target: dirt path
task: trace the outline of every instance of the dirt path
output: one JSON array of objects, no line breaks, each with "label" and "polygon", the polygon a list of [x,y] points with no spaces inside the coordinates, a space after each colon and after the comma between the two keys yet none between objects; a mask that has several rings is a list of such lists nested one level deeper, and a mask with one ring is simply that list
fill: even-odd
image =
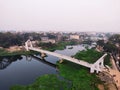
[{"label": "dirt path", "polygon": [[109,68],[109,73],[113,78],[115,82],[116,86],[117,84],[118,90],[120,90],[120,72],[116,70],[110,69]]},{"label": "dirt path", "polygon": [[112,77],[113,78],[116,85],[118,89],[119,90],[120,90],[120,73],[116,66],[115,62],[112,56],[111,57],[112,68],[109,68],[109,70],[107,70],[107,74],[108,72]]}]

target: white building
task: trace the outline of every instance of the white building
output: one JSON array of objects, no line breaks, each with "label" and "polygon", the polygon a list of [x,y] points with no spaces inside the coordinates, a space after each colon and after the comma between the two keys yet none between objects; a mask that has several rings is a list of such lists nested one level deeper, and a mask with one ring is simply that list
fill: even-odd
[{"label": "white building", "polygon": [[50,38],[47,37],[41,37],[41,41],[46,41]]},{"label": "white building", "polygon": [[41,37],[41,42],[46,43],[52,42],[50,43],[56,43],[55,39],[50,39],[47,37]]},{"label": "white building", "polygon": [[80,38],[80,36],[78,35],[70,35],[70,39],[74,39],[79,40]]}]

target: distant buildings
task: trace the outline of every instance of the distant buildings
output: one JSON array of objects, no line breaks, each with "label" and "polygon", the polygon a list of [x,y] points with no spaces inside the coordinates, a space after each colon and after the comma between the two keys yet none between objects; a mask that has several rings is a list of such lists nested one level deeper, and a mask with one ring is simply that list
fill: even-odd
[{"label": "distant buildings", "polygon": [[50,39],[46,36],[47,37],[41,37],[41,42],[46,43],[50,43],[48,42],[55,43],[56,43],[55,39]]}]

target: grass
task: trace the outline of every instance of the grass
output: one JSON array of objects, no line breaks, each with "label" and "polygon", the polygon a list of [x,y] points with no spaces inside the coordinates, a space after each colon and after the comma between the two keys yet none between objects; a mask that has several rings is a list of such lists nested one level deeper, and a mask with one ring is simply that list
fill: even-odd
[{"label": "grass", "polygon": [[97,50],[91,49],[87,49],[87,51],[84,51],[84,50],[77,53],[76,54],[74,57],[80,60],[83,60],[89,63],[93,63],[97,61],[103,54],[103,53],[95,51]]},{"label": "grass", "polygon": [[58,63],[59,68],[60,72],[60,75],[64,77],[66,79],[72,82],[72,85],[70,90],[98,90],[97,85],[98,84],[102,82],[97,78],[95,74],[91,74],[89,73],[89,69],[88,69],[85,67],[72,63],[68,61],[64,61],[64,62],[65,63],[61,64]]},{"label": "grass", "polygon": [[[87,51],[84,51],[84,50],[77,53],[76,54],[74,57],[80,60],[83,60],[89,63],[95,63],[104,53],[103,52],[99,52],[94,49],[87,49]],[[110,54],[107,54],[107,55],[104,60],[104,64],[110,66],[111,66],[110,59]]]},{"label": "grass", "polygon": [[110,60],[110,54],[109,54],[105,57],[104,62],[104,64],[109,66],[112,67],[112,64]]},{"label": "grass", "polygon": [[36,80],[33,84],[26,86],[22,86],[16,85],[10,88],[10,90],[64,90],[62,89],[66,90],[69,90],[68,86],[68,82],[67,82],[63,80],[59,80],[57,76],[58,75],[45,75],[43,76],[42,76],[37,79]]}]

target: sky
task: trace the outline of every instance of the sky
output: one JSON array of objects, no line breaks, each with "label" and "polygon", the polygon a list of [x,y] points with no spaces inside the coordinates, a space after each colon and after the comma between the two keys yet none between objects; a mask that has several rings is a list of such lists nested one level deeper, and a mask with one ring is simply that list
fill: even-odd
[{"label": "sky", "polygon": [[27,31],[89,31],[108,32],[119,32],[120,28],[120,0],[0,0],[0,30],[6,30]]}]

